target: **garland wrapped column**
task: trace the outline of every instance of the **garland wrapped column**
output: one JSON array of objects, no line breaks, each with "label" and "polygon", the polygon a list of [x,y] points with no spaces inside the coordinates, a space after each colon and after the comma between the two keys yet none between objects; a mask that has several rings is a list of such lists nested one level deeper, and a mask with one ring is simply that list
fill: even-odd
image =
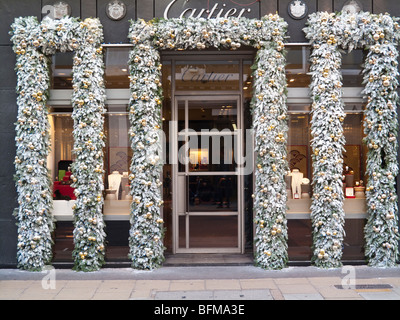
[{"label": "garland wrapped column", "polygon": [[342,151],[345,143],[342,124],[345,116],[344,105],[342,100],[340,67],[341,63],[341,55],[337,47],[336,37],[330,35],[326,42],[314,43],[311,58],[313,62],[311,69],[312,77],[311,89],[312,99],[311,141],[313,165],[313,196],[311,208],[311,219],[313,234],[313,261],[317,267],[341,267],[342,246],[344,235],[343,185],[342,180],[343,166]]},{"label": "garland wrapped column", "polygon": [[104,263],[105,245],[105,237],[103,215],[102,211],[104,201],[103,197],[104,183],[103,155],[104,141],[104,116],[105,90],[103,80],[104,69],[102,49],[101,44],[103,40],[102,27],[97,19],[88,19],[77,24],[80,35],[79,42],[74,42],[79,49],[74,56],[73,71],[73,86],[74,90],[72,98],[73,106],[72,117],[74,121],[74,151],[76,158],[72,165],[73,181],[74,192],[77,198],[74,207],[74,241],[75,247],[73,253],[75,264],[74,269],[80,271],[98,271]]},{"label": "garland wrapped column", "polygon": [[[329,144],[329,133],[332,139],[338,138],[338,143],[342,137],[341,126],[338,133],[326,120],[335,122],[343,116],[343,107],[338,90],[341,85],[339,79],[340,57],[339,48],[351,51],[355,48],[368,48],[368,54],[363,72],[367,102],[364,125],[368,150],[366,175],[368,176],[366,195],[368,221],[365,227],[365,254],[369,265],[383,267],[394,266],[399,256],[398,243],[399,239],[397,194],[395,188],[395,177],[398,173],[397,148],[398,121],[397,114],[398,97],[397,92],[398,81],[397,60],[398,53],[396,47],[400,37],[398,18],[393,18],[386,14],[373,14],[366,12],[355,14],[342,13],[336,14],[323,12],[310,15],[305,32],[307,38],[313,42],[312,64],[311,69],[313,76],[311,87],[313,98],[313,139],[312,143],[314,154],[314,194],[312,208],[312,217],[314,229],[314,260],[317,265],[323,267],[332,267],[339,266],[339,254],[335,254],[335,261],[324,261],[325,257],[329,260],[331,256],[321,244],[337,248],[343,235],[339,229],[335,230],[340,239],[336,239],[336,243],[327,239],[326,219],[321,219],[327,217],[332,221],[338,220],[338,226],[343,224],[343,214],[338,215],[340,203],[336,203],[334,211],[332,206],[336,200],[342,202],[342,195],[336,191],[339,186],[338,182],[331,186],[340,172],[338,167],[321,167],[329,158],[331,166],[335,160],[340,161],[339,157],[332,158],[321,151],[323,146],[317,145],[325,140],[335,154],[339,155],[339,148]],[[338,195],[335,200],[327,201],[326,193],[333,191]],[[333,98],[339,99],[335,109],[331,108]]]},{"label": "garland wrapped column", "polygon": [[73,185],[77,199],[74,208],[74,245],[75,270],[91,271],[99,269],[104,261],[104,225],[102,216],[103,166],[103,118],[105,95],[103,79],[103,62],[100,44],[103,40],[102,28],[98,19],[88,19],[81,21],[75,18],[66,17],[59,20],[45,19],[39,23],[36,17],[16,18],[12,26],[12,39],[17,57],[16,69],[18,82],[17,89],[18,120],[16,124],[16,142],[17,150],[15,164],[19,207],[15,211],[18,228],[18,267],[27,270],[38,271],[51,262],[52,254],[52,243],[51,236],[54,226],[51,213],[52,205],[52,192],[51,181],[47,167],[47,157],[50,149],[48,114],[46,103],[49,92],[49,56],[58,52],[75,51],[73,84],[74,90],[72,99],[74,126],[74,151],[77,159],[73,165]]},{"label": "garland wrapped column", "polygon": [[47,166],[47,158],[50,147],[48,113],[46,105],[49,85],[49,59],[36,47],[40,44],[36,38],[38,34],[38,23],[36,17],[17,18],[12,26],[12,40],[14,44],[13,49],[16,54],[17,88],[17,95],[18,117],[16,124],[16,141],[15,176],[19,207],[14,212],[18,227],[18,245],[17,258],[18,268],[33,271],[40,271],[43,267],[51,262],[52,256],[52,241],[51,236],[54,226],[53,219],[51,214],[52,204],[51,183]]},{"label": "garland wrapped column", "polygon": [[287,199],[285,177],[288,169],[286,144],[287,140],[288,122],[285,89],[286,91],[286,79],[284,67],[283,43],[278,41],[278,45],[271,43],[258,51],[256,59],[257,68],[254,72],[253,124],[254,128],[256,161],[255,176],[254,204],[255,218],[255,264],[265,269],[280,269],[286,266],[288,260],[287,249],[287,236],[286,203]]},{"label": "garland wrapped column", "polygon": [[369,265],[379,267],[391,267],[396,266],[396,262],[399,256],[398,208],[396,186],[396,177],[398,173],[397,153],[398,149],[397,137],[398,133],[398,119],[397,115],[398,97],[397,90],[399,73],[397,63],[398,55],[396,44],[392,41],[399,38],[398,30],[400,26],[387,15],[377,16],[373,21],[379,25],[373,27],[367,35],[371,44],[365,63],[364,74],[365,89],[363,93],[368,97],[366,109],[364,130],[366,135],[365,141],[368,148],[366,172],[369,178],[366,190],[368,213],[368,220],[365,227],[366,255]]},{"label": "garland wrapped column", "polygon": [[131,163],[129,179],[133,200],[131,206],[131,216],[130,221],[131,225],[129,241],[130,249],[129,257],[132,261],[132,267],[136,269],[153,269],[159,267],[164,260],[163,229],[163,222],[160,207],[163,203],[161,188],[162,184],[160,180],[162,175],[161,110],[162,97],[160,56],[158,50],[154,48],[150,40],[153,33],[153,26],[141,20],[138,24],[134,24],[131,28],[130,34],[135,45],[130,54],[130,82],[131,94],[129,108],[129,114],[130,128],[129,133],[133,155]]},{"label": "garland wrapped column", "polygon": [[255,198],[256,245],[255,260],[256,264],[264,268],[279,269],[285,266],[287,259],[286,200],[285,175],[287,171],[286,146],[287,135],[285,60],[283,53],[283,45],[287,24],[276,15],[268,15],[259,20],[241,18],[193,19],[159,19],[148,22],[142,20],[132,21],[129,37],[134,45],[130,59],[131,95],[129,114],[131,125],[130,132],[133,154],[130,177],[133,200],[131,213],[130,252],[133,267],[141,269],[149,269],[159,266],[163,259],[162,234],[162,221],[159,207],[162,203],[159,180],[162,168],[160,161],[161,155],[152,149],[160,142],[154,130],[160,127],[160,105],[162,100],[160,78],[160,63],[158,50],[168,49],[181,50],[199,50],[211,47],[222,49],[236,50],[243,45],[251,46],[259,50],[254,68],[255,72],[254,94],[252,106],[256,141],[256,148],[258,153]]}]

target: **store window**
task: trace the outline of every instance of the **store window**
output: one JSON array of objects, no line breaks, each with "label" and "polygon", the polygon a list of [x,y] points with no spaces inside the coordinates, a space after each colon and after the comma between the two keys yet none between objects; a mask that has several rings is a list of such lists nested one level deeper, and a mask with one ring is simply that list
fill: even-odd
[{"label": "store window", "polygon": [[[75,200],[74,190],[71,186],[71,181],[70,177],[71,173],[71,165],[74,159],[74,156],[72,151],[73,147],[73,121],[69,112],[56,111],[52,113],[52,116],[50,120],[51,128],[51,139],[53,148],[50,157],[51,157],[49,163],[51,170],[53,182],[53,196],[54,200]],[[67,105],[64,110],[70,109]]]},{"label": "store window", "polygon": [[309,69],[310,63],[309,64],[310,54],[310,47],[302,45],[288,45],[286,48],[286,56],[287,62],[286,69],[287,85],[289,88],[293,87],[308,87],[311,81],[311,75],[307,74]]},{"label": "store window", "polygon": [[[104,150],[105,188],[104,217],[106,222],[107,244],[106,260],[127,260],[129,231],[130,198],[128,176],[132,153],[128,136],[128,116],[129,84],[128,69],[129,47],[110,47],[105,49],[105,82],[108,90],[105,120],[106,145]],[[310,50],[308,46],[287,46],[288,115],[288,160],[292,178],[287,177],[288,201],[289,258],[293,261],[307,260],[311,259],[312,233],[310,214],[312,172],[310,122],[311,118],[308,91],[311,79],[308,74]],[[164,226],[170,231],[165,233],[165,244],[168,252],[172,252],[173,222],[172,186],[173,172],[169,157],[171,153],[170,128],[174,101],[176,92],[192,95],[198,94],[242,92],[241,101],[243,107],[242,128],[251,128],[252,71],[253,59],[244,56],[237,59],[212,59],[205,55],[199,59],[170,58],[167,54],[163,59],[162,79],[164,96],[162,113],[163,129],[166,139],[164,146],[165,162],[163,173],[163,212]],[[366,148],[363,142],[363,102],[360,94],[363,51],[357,50],[343,57],[343,76],[346,116],[343,125],[346,141],[344,159],[343,177],[347,187],[353,188],[345,199],[346,225],[346,238],[344,242],[344,259],[362,259],[363,229],[365,222],[365,202],[363,187],[366,183],[365,168]],[[73,189],[70,182],[70,163],[74,161],[73,146],[73,122],[71,116],[72,109],[69,103],[70,95],[63,103],[51,101],[51,128],[52,150],[48,161],[52,174],[54,193],[54,212],[58,222],[55,238],[55,261],[72,260],[72,206],[74,199]],[[234,101],[225,101],[218,108],[193,105],[187,114],[187,121],[190,128],[201,130],[205,121],[218,129],[221,114],[216,114],[215,110],[225,110],[223,128],[228,127],[234,130]],[[72,73],[73,55],[69,53],[59,53],[53,56],[52,73],[52,88],[55,96],[72,89]],[[252,202],[253,177],[250,173],[243,178],[244,197],[243,204],[246,248],[251,249],[253,243]],[[214,170],[205,160],[213,156],[210,151],[192,147],[190,155],[192,165],[189,170],[192,174],[187,185],[194,186],[199,178],[193,173]],[[178,246],[183,245],[188,230],[181,228],[178,235]],[[178,100],[178,114],[176,119],[183,129],[184,125],[181,118],[185,113],[179,107]],[[292,188],[293,177],[297,174],[301,182],[297,189]],[[189,203],[190,209],[196,210],[196,202]],[[194,218],[191,223],[201,223]],[[189,237],[197,237],[194,232]],[[222,143],[229,142],[221,138]]]},{"label": "store window", "polygon": [[[106,146],[104,152],[104,184],[105,188],[103,213],[106,226],[107,240],[108,244],[106,257],[116,260],[126,258],[127,254],[130,206],[131,198],[129,193],[130,189],[128,177],[130,162],[132,155],[128,137],[128,117],[125,111],[128,105],[108,105],[105,120]],[[53,183],[53,211],[57,222],[55,250],[55,260],[68,258],[67,252],[71,253],[73,249],[72,238],[72,222],[73,218],[72,207],[76,198],[72,185],[70,165],[74,161],[73,144],[73,122],[70,112],[61,112],[56,110],[70,110],[70,106],[62,108],[53,108],[51,115],[51,137],[53,146],[49,161],[51,168]],[[125,230],[125,237],[120,233]]]},{"label": "store window", "polygon": [[130,203],[131,199],[130,192],[129,179],[128,179],[130,164],[132,156],[132,149],[131,149],[128,135],[129,125],[129,120],[126,111],[128,105],[107,105],[107,111],[105,122],[106,145],[105,154],[105,192],[104,215],[107,216],[109,215],[128,216],[130,212]]},{"label": "store window", "polygon": [[108,47],[105,51],[104,55],[105,65],[105,86],[110,89],[114,88],[116,89],[129,88],[129,69],[127,64],[129,59],[129,55],[130,47]]},{"label": "store window", "polygon": [[[312,193],[312,166],[310,140],[311,142],[310,125],[311,116],[309,105],[297,104],[289,104],[288,158],[290,174],[286,179],[288,196],[288,210],[287,214],[289,235],[288,241],[290,261],[307,261],[311,259],[312,231],[310,216],[310,209]],[[344,134],[346,141],[344,156],[343,174],[344,192],[349,191],[345,197],[344,206],[346,217],[345,227],[346,235],[344,242],[343,255],[343,260],[363,260],[363,229],[365,224],[366,212],[364,187],[366,183],[365,171],[367,150],[363,140],[364,136],[363,123],[363,111],[364,105],[360,103],[346,103],[345,107],[346,117],[343,123]]]},{"label": "store window", "polygon": [[[103,211],[107,235],[106,260],[121,261],[127,261],[129,232],[130,201],[129,170],[132,154],[128,135],[129,123],[127,110],[129,99],[129,88],[128,67],[129,47],[118,47],[116,48],[106,48],[104,53],[105,65],[105,77],[107,92],[107,100],[104,129],[106,138],[104,152],[104,204]],[[72,185],[70,168],[75,156],[73,149],[73,129],[72,108],[70,104],[72,84],[73,53],[59,53],[53,56],[51,69],[52,73],[51,96],[49,100],[52,149],[48,160],[48,164],[52,173],[54,206],[53,213],[56,219],[54,254],[54,262],[72,261],[73,239],[73,214],[72,207],[76,198]]]},{"label": "store window", "polygon": [[363,87],[362,81],[363,83],[362,65],[366,55],[366,51],[359,49],[351,51],[350,53],[342,53],[342,64],[341,68],[342,78],[343,87]]},{"label": "store window", "polygon": [[72,89],[72,74],[73,60],[74,52],[64,52],[66,53],[57,52],[52,56],[51,73],[51,89]]},{"label": "store window", "polygon": [[[307,73],[309,69],[309,47],[293,45],[287,47],[287,65],[289,130],[288,135],[288,159],[290,170],[290,176],[286,177],[288,196],[288,252],[290,261],[310,261],[312,254],[312,229],[310,217],[310,209],[312,194],[312,166],[310,141],[311,141],[310,125],[311,117],[308,90],[311,78]],[[344,162],[343,169],[345,224],[346,236],[344,240],[343,255],[343,260],[364,260],[363,250],[364,238],[363,230],[366,220],[365,187],[367,178],[365,174],[366,166],[366,147],[364,143],[363,112],[365,105],[361,96],[362,88],[362,64],[365,53],[361,50],[355,50],[350,53],[343,55],[342,65],[343,87],[346,117],[343,122],[343,129],[346,142],[343,155]]]}]

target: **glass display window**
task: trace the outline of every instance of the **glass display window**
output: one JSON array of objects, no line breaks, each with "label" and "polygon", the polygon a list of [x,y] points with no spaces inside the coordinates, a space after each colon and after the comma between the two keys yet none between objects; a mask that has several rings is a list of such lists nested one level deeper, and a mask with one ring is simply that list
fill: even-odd
[{"label": "glass display window", "polygon": [[[312,180],[312,165],[310,141],[311,141],[310,126],[311,115],[309,105],[297,104],[292,104],[288,106],[289,112],[289,122],[288,141],[287,148],[290,173],[287,179],[287,187],[289,200],[294,199],[310,199],[312,194],[312,189],[310,184]],[[365,197],[363,188],[366,184],[366,178],[365,174],[366,166],[366,158],[367,148],[363,142],[364,136],[363,119],[364,105],[361,103],[346,103],[345,108],[346,117],[343,122],[343,130],[346,142],[344,147],[343,158],[344,162],[343,167],[343,180],[345,197],[349,199],[364,199]],[[353,209],[365,214],[365,207],[364,200]],[[302,212],[309,205],[305,205],[297,210]],[[353,188],[349,190],[346,196],[346,188]]]},{"label": "glass display window", "polygon": [[[131,197],[128,176],[132,153],[128,136],[128,116],[126,111],[127,105],[108,105],[105,117],[105,124],[106,144],[104,150],[104,202],[103,211],[107,237],[106,260],[123,261],[127,260],[128,248],[130,207]],[[71,106],[56,106],[51,109],[50,117],[52,149],[48,161],[53,181],[53,214],[57,222],[55,233],[54,261],[61,262],[72,261],[73,239],[73,212],[72,208],[76,198],[72,184],[70,167],[75,158],[73,151],[73,121],[71,117]]]},{"label": "glass display window", "polygon": [[[312,195],[312,181],[313,173],[310,140],[311,142],[310,123],[311,117],[309,104],[288,104],[288,121],[289,127],[287,148],[290,173],[286,178],[286,182],[288,197],[288,209],[287,213],[288,225],[288,253],[290,261],[309,261],[312,256],[312,228],[310,219]],[[364,135],[363,121],[364,115],[364,106],[362,102],[352,103],[346,102],[345,107],[346,116],[343,122],[343,130],[346,141],[343,154],[343,184],[345,221],[345,229],[346,235],[344,241],[343,260],[364,260],[364,247],[363,229],[366,219],[365,187],[367,178],[365,174],[367,148],[363,141]]]},{"label": "glass display window", "polygon": [[[104,151],[104,168],[105,172],[104,179],[105,190],[103,195],[105,200],[104,211],[105,216],[112,215],[114,219],[128,219],[130,208],[130,188],[128,179],[130,163],[132,156],[132,152],[128,135],[129,124],[126,109],[128,105],[108,105],[105,117],[105,123],[106,145]],[[54,200],[75,200],[75,196],[73,192],[70,167],[73,161],[75,156],[73,152],[73,122],[70,112],[56,112],[51,112],[51,138],[53,147],[49,158],[49,164],[52,174],[54,193]],[[61,110],[69,109],[67,107]]]},{"label": "glass display window", "polygon": [[[346,104],[345,106],[346,116],[343,122],[344,135],[346,140],[345,151],[343,155],[344,163],[344,175],[353,175],[352,182],[347,179],[347,186],[354,187],[361,185],[362,186],[366,184],[365,178],[367,146],[363,143],[363,139],[365,136],[363,122],[364,117],[363,110],[364,106],[361,104]],[[346,184],[346,179],[343,180]]]},{"label": "glass display window", "polygon": [[218,91],[231,90],[238,90],[240,85],[239,77],[240,69],[240,61],[236,59],[234,60],[229,58],[226,60],[220,60],[214,61],[204,60],[182,61],[176,61],[175,72],[175,89],[181,91],[187,91],[192,90],[201,91],[220,90]]},{"label": "glass display window", "polygon": [[286,67],[287,87],[309,87],[311,80],[311,75],[308,74],[309,67],[310,65],[309,61],[310,57],[310,47],[303,45],[292,45],[288,44],[286,47],[286,55],[287,63]]},{"label": "glass display window", "polygon": [[249,60],[245,59],[244,61],[243,59],[243,92],[242,90],[245,103],[248,101],[251,101],[252,97],[253,89],[253,71],[252,66],[254,62],[252,61],[254,60]]},{"label": "glass display window", "polygon": [[128,47],[106,47],[104,55],[105,67],[105,84],[106,88],[110,89],[115,88],[121,89],[122,88],[129,88],[129,69],[128,65],[130,48]]},{"label": "glass display window", "polygon": [[72,89],[72,72],[74,52],[64,52],[66,53],[57,52],[52,56],[51,69],[51,89]]},{"label": "glass display window", "polygon": [[129,175],[129,171],[132,155],[128,133],[129,127],[129,121],[127,112],[125,112],[127,105],[108,105],[105,121],[106,147],[105,148],[105,164],[104,168],[105,172],[105,192],[104,215],[116,218],[123,219],[123,216],[129,216],[130,210],[130,203],[132,198],[130,194]]},{"label": "glass display window", "polygon": [[[104,76],[106,88],[111,89],[118,88],[116,89],[129,88],[129,68],[128,66],[130,47],[105,47],[104,53],[105,71]],[[74,52],[67,52],[63,53],[59,52],[52,56],[51,67],[51,89],[72,89],[73,64]]]},{"label": "glass display window", "polygon": [[[196,250],[208,245],[211,249],[237,247],[238,234],[245,230],[246,248],[251,247],[253,239],[252,201],[253,175],[239,176],[234,161],[226,163],[238,151],[235,142],[237,128],[250,128],[252,124],[251,108],[253,60],[249,55],[205,54],[201,57],[190,52],[186,55],[164,55],[162,63],[163,104],[162,114],[164,138],[163,200],[162,215],[166,229],[165,242],[168,252],[175,250],[191,248]],[[123,47],[106,47],[104,51],[107,100],[104,129],[106,137],[104,152],[104,218],[106,222],[108,247],[106,258],[114,260],[125,259],[128,245],[131,195],[128,176],[132,154],[128,133],[129,123],[127,110],[129,96],[123,92],[129,92],[128,61],[130,48]],[[309,45],[287,45],[288,115],[288,130],[287,148],[290,173],[286,178],[288,194],[289,244],[289,253],[292,260],[307,260],[310,256],[311,227],[310,220],[312,169],[310,124],[311,118],[309,98],[307,94],[311,78],[307,73],[309,66]],[[363,142],[363,104],[360,96],[346,97],[346,91],[344,95],[346,116],[343,122],[343,128],[346,141],[343,171],[344,194],[347,188],[352,188],[352,193],[347,194],[344,204],[347,219],[352,221],[346,225],[347,241],[346,257],[356,259],[362,246],[362,228],[366,214],[364,189],[366,184],[365,167],[367,149]],[[54,196],[56,217],[62,225],[72,220],[73,189],[69,180],[70,164],[74,161],[72,108],[68,103],[61,105],[52,106],[50,115],[52,148],[48,163],[52,173],[54,190],[60,190]],[[59,92],[71,90],[73,54],[58,54],[53,57],[52,73],[52,90]],[[352,88],[361,86],[361,67],[364,51],[357,50],[343,57],[343,85]],[[177,187],[185,187],[185,209],[191,217],[174,213],[174,198],[179,200]],[[185,145],[189,166],[179,161],[175,172],[169,158],[173,152],[177,152]],[[71,226],[58,232],[59,241],[71,241]],[[225,223],[227,227],[225,234],[211,228],[204,231],[204,225]],[[190,144],[191,130],[198,136],[198,144]],[[208,242],[213,237],[220,242],[214,246]],[[226,145],[231,145],[231,154],[226,153]],[[175,132],[169,130],[176,125],[176,136],[169,135]],[[244,217],[235,213],[241,210],[245,211]],[[213,162],[219,154],[219,165]],[[219,131],[217,135],[211,132],[212,128]],[[175,187],[176,178],[182,176]],[[242,195],[239,185],[246,191]],[[175,137],[178,143],[173,148]],[[240,92],[237,96],[231,92]],[[201,132],[207,128],[210,132]]]},{"label": "glass display window", "polygon": [[342,79],[343,87],[363,87],[362,81],[363,83],[362,65],[366,55],[366,51],[360,49],[351,51],[350,53],[342,53],[342,63],[341,67]]},{"label": "glass display window", "polygon": [[51,130],[52,151],[49,156],[48,162],[52,176],[53,184],[53,200],[75,200],[74,188],[71,186],[72,182],[71,177],[71,165],[74,160],[75,156],[72,151],[74,142],[73,139],[73,120],[70,113],[66,112],[51,113],[53,114],[50,118]]}]

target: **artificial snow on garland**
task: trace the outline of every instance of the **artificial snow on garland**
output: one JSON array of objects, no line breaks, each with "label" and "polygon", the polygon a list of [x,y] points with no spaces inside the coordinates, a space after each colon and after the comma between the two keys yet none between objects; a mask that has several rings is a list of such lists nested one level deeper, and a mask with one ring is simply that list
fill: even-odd
[{"label": "artificial snow on garland", "polygon": [[130,179],[133,198],[131,210],[130,253],[133,268],[152,269],[158,267],[164,259],[163,232],[163,221],[160,215],[160,208],[162,204],[161,187],[162,158],[160,143],[162,91],[161,86],[161,68],[159,50],[196,50],[210,47],[235,50],[243,45],[255,47],[258,51],[254,71],[254,89],[252,105],[255,141],[256,163],[254,204],[256,228],[255,241],[255,263],[263,268],[274,269],[283,268],[287,261],[286,191],[284,178],[288,168],[286,156],[287,121],[285,62],[283,43],[287,27],[286,23],[278,15],[268,15],[259,20],[240,18],[195,19],[189,18],[145,21],[141,20],[131,22],[129,37],[134,46],[130,54],[130,81],[131,95],[129,107],[131,144],[133,151]]},{"label": "artificial snow on garland", "polygon": [[396,47],[400,37],[398,19],[386,14],[372,14],[364,11],[357,14],[319,12],[310,15],[305,30],[306,36],[312,42],[311,66],[312,82],[310,87],[312,98],[312,121],[311,125],[313,157],[313,200],[311,210],[311,215],[313,230],[313,262],[320,267],[337,267],[341,265],[341,261],[344,232],[344,218],[342,180],[344,140],[343,134],[344,106],[342,98],[342,86],[340,70],[341,62],[340,49],[351,51],[356,48],[369,49],[363,70],[365,87],[363,92],[367,99],[364,124],[366,137],[365,142],[368,147],[366,174],[368,178],[366,194],[368,220],[365,229],[365,253],[370,266],[389,267],[394,266],[399,255],[398,246],[399,239],[397,197],[395,186],[395,178],[398,173],[397,150],[397,138],[398,124],[397,113],[398,95],[396,90],[398,85],[398,76],[397,63],[398,53]]},{"label": "artificial snow on garland", "polygon": [[48,114],[46,103],[48,98],[50,81],[49,69],[49,56],[57,52],[75,51],[73,66],[73,93],[72,98],[74,126],[74,151],[76,159],[72,167],[73,185],[77,199],[74,208],[74,238],[75,248],[73,252],[75,263],[74,269],[82,271],[98,270],[104,264],[104,225],[102,213],[103,197],[103,149],[104,145],[103,120],[105,94],[103,75],[104,69],[101,43],[103,39],[102,27],[98,19],[86,19],[82,21],[76,18],[66,17],[56,21],[46,17],[40,24],[36,17],[16,18],[12,26],[13,49],[16,54],[18,120],[16,124],[16,150],[15,165],[19,207],[15,211],[18,228],[18,267],[27,270],[40,270],[47,264],[51,263],[52,255],[52,234],[54,223],[51,213],[52,203],[52,189],[50,176],[47,167],[47,158],[50,146]]}]

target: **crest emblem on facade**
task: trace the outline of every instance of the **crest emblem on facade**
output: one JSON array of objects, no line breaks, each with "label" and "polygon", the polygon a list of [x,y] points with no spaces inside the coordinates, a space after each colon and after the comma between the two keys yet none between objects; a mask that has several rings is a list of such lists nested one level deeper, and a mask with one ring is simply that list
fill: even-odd
[{"label": "crest emblem on facade", "polygon": [[126,5],[122,2],[118,0],[114,0],[114,1],[108,3],[106,7],[106,13],[109,18],[116,21],[120,20],[125,17],[126,13]]},{"label": "crest emblem on facade", "polygon": [[361,4],[359,3],[355,0],[348,0],[344,5],[342,9],[342,12],[346,12],[352,14],[354,14],[360,12],[362,9]]},{"label": "crest emblem on facade", "polygon": [[301,0],[294,0],[290,2],[288,6],[288,12],[290,16],[294,19],[302,19],[307,16],[308,10],[308,8],[305,2]]},{"label": "crest emblem on facade", "polygon": [[61,1],[57,3],[56,3],[53,5],[54,11],[53,15],[54,19],[60,19],[64,17],[65,16],[70,16],[71,12],[71,7],[66,3]]}]

